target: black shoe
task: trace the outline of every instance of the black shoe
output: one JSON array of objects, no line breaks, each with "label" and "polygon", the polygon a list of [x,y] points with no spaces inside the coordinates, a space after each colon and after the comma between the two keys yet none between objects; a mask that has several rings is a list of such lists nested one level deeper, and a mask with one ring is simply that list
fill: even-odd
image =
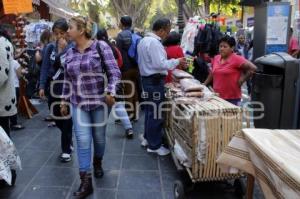
[{"label": "black shoe", "polygon": [[50,122],[54,121],[54,119],[50,116],[48,116],[44,118],[43,121]]},{"label": "black shoe", "polygon": [[138,121],[138,119],[137,118],[134,118],[130,119],[130,122],[133,123],[137,123]]},{"label": "black shoe", "polygon": [[126,135],[127,140],[128,139],[132,139],[134,134],[133,130],[130,128],[131,129],[127,129],[125,133]]},{"label": "black shoe", "polygon": [[115,124],[117,124],[121,125],[122,123],[120,119],[116,119],[118,120],[115,120]]},{"label": "black shoe", "polygon": [[94,157],[93,162],[94,170],[94,174],[95,178],[102,178],[104,176],[104,172],[102,166],[102,158],[100,158]]},{"label": "black shoe", "polygon": [[16,182],[17,174],[16,175],[16,170],[11,170],[12,176],[11,186],[14,186]]}]

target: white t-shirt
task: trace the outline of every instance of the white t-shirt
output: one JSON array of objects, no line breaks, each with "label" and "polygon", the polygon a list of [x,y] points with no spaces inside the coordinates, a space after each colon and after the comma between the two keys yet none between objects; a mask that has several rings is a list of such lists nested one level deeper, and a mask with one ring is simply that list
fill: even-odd
[{"label": "white t-shirt", "polygon": [[18,61],[14,60],[12,61],[13,63],[13,68],[14,70],[13,71],[14,85],[17,89],[19,86],[19,79],[17,75],[17,72],[16,72],[21,65],[20,65]]}]

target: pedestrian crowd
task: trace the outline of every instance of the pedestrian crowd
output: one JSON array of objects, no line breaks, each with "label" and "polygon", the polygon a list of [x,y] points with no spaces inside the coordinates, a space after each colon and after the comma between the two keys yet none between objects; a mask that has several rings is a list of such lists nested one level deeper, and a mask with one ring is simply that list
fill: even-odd
[{"label": "pedestrian crowd", "polygon": [[[144,132],[140,137],[142,145],[148,153],[153,153],[163,157],[171,152],[163,142],[163,132],[164,119],[159,114],[159,106],[165,99],[165,84],[172,80],[172,73],[173,69],[187,70],[187,62],[185,54],[180,46],[181,35],[175,31],[171,31],[172,23],[168,18],[157,19],[152,26],[152,30],[144,35],[133,32],[133,20],[128,16],[121,17],[119,25],[121,31],[113,42],[106,30],[101,28],[95,34],[93,24],[89,18],[79,16],[71,18],[68,22],[64,19],[59,19],[53,23],[52,31],[45,31],[41,36],[41,46],[36,49],[35,60],[40,67],[39,88],[39,97],[43,100],[47,100],[50,115],[44,120],[50,122],[50,126],[56,126],[61,132],[61,154],[58,155],[62,163],[71,162],[74,148],[73,133],[75,137],[81,183],[74,196],[78,198],[84,198],[93,193],[92,174],[97,178],[103,178],[104,172],[102,167],[106,144],[106,126],[109,115],[113,113],[116,124],[121,124],[124,128],[124,138],[131,139],[138,135],[133,130],[134,123],[138,121],[141,111],[145,113]],[[238,43],[233,37],[225,35],[218,43],[219,54],[211,58],[211,66],[204,64],[206,74],[195,74],[201,76],[201,82],[205,85],[210,86],[222,98],[238,106],[242,97],[241,86],[250,79],[256,68],[251,61],[253,42],[246,43],[243,35],[238,36]],[[14,54],[14,46],[8,35],[2,27],[0,33],[0,125],[9,136],[11,129],[16,130],[24,128],[17,120],[17,110],[19,87],[19,79],[29,71],[16,60],[18,55]],[[202,65],[197,59],[203,55],[195,54],[195,65]]]}]

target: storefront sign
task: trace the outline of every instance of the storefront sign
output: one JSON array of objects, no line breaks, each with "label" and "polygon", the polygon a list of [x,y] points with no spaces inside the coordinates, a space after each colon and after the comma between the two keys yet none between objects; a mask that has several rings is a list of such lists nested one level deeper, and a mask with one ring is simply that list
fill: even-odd
[{"label": "storefront sign", "polygon": [[33,11],[32,4],[32,0],[21,0],[23,1],[17,0],[3,0],[2,3],[3,1],[4,14],[14,14],[25,13],[29,13]]}]

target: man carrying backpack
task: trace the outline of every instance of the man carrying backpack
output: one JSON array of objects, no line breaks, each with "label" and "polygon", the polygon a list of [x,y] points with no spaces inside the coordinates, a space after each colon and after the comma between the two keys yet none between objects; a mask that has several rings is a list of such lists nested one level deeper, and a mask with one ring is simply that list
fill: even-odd
[{"label": "man carrying backpack", "polygon": [[[125,95],[124,99],[126,102],[128,115],[131,121],[137,121],[137,112],[138,94],[137,89],[138,91],[137,85],[139,85],[139,73],[137,61],[137,47],[139,40],[140,42],[141,37],[136,34],[132,32],[132,20],[130,16],[123,16],[120,20],[120,24],[119,26],[122,31],[118,34],[117,41],[117,47],[121,52],[123,60],[123,65],[121,68],[122,76],[122,80],[125,81],[124,86],[124,95]],[[132,84],[127,83],[128,80]]]}]

